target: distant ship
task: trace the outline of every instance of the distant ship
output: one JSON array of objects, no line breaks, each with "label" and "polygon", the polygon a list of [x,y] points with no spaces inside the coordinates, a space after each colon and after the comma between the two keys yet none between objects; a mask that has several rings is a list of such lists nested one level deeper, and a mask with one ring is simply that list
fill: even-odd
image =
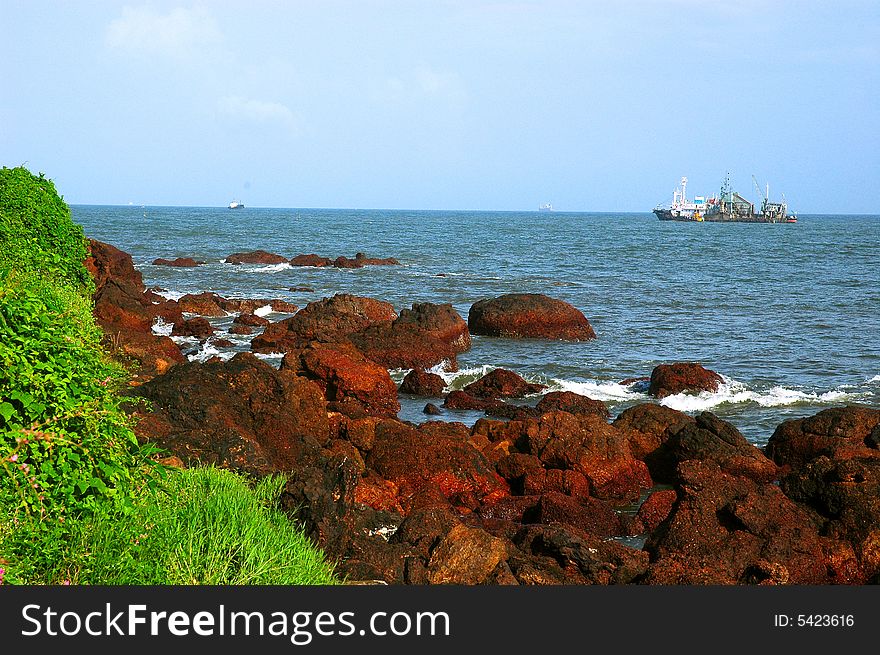
[{"label": "distant ship", "polygon": [[552,203],[548,202],[547,203],[539,205],[538,210],[541,211],[553,211],[553,208]]},{"label": "distant ship", "polygon": [[754,204],[730,189],[729,175],[723,184],[719,195],[707,198],[703,196],[695,196],[692,202],[686,196],[687,177],[682,177],[680,184],[673,192],[673,198],[669,206],[658,205],[652,212],[661,220],[688,221],[727,222],[796,223],[797,217],[789,214],[784,195],[781,202],[771,202],[769,198],[769,184],[764,192],[753,175],[753,182],[763,198],[761,210],[756,212]]},{"label": "distant ship", "polygon": [[238,200],[234,200],[229,203],[228,208],[231,209],[240,209],[245,207],[243,203],[242,203]]}]

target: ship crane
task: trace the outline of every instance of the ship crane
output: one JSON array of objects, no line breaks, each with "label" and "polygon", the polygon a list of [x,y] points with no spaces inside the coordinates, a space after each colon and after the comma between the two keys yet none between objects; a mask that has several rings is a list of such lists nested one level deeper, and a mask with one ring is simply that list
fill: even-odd
[{"label": "ship crane", "polygon": [[752,175],[752,179],[755,185],[755,187],[759,194],[763,199],[764,203],[769,202],[769,183],[766,187],[766,192],[762,190],[760,185],[754,175]]}]

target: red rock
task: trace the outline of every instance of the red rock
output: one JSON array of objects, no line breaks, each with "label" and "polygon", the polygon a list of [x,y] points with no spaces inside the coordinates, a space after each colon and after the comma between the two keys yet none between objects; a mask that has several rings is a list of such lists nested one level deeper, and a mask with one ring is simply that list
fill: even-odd
[{"label": "red rock", "polygon": [[254,330],[251,327],[239,324],[235,324],[230,327],[228,331],[230,334],[243,335],[248,335],[253,334]]},{"label": "red rock", "polygon": [[313,267],[322,267],[331,265],[331,260],[326,257],[322,257],[315,254],[299,254],[288,261],[292,266]]},{"label": "red rock", "polygon": [[507,559],[507,547],[504,541],[478,528],[471,528],[460,524],[453,527],[433,551],[428,566],[428,581],[432,584],[482,584],[498,566]]},{"label": "red rock", "polygon": [[211,344],[216,347],[229,348],[233,347],[235,344],[231,341],[221,338],[216,338],[211,340]]},{"label": "red rock", "polygon": [[263,317],[250,313],[242,313],[233,320],[233,324],[240,325],[244,325],[254,327],[259,327],[268,325],[271,321]]},{"label": "red rock", "polygon": [[646,532],[651,532],[655,529],[669,516],[676,501],[677,495],[674,489],[667,489],[652,492],[640,507],[637,513],[637,518],[644,527]]},{"label": "red rock", "polygon": [[427,403],[423,409],[423,413],[429,415],[438,415],[442,414],[442,412],[439,407],[438,407],[432,403]]},{"label": "red rock", "polygon": [[877,437],[880,433],[880,410],[863,407],[850,406],[826,409],[810,417],[785,421],[777,427],[767,444],[767,454],[778,464],[799,468],[822,455],[835,460],[855,458],[878,459],[880,455],[877,445]]},{"label": "red rock", "polygon": [[175,324],[172,330],[172,335],[177,336],[185,336],[201,338],[208,337],[214,333],[213,327],[205,318],[199,317],[195,317]]},{"label": "red rock", "polygon": [[283,352],[304,347],[309,342],[316,340],[330,342],[343,340],[351,334],[376,324],[390,324],[396,317],[393,306],[386,302],[345,294],[338,294],[330,298],[310,303],[292,317],[267,326],[266,330],[252,342],[252,349],[256,352]]},{"label": "red rock", "polygon": [[502,404],[501,401],[494,399],[477,398],[462,390],[454,390],[447,395],[445,400],[443,406],[450,409],[473,410],[483,411],[497,406]]},{"label": "red rock", "polygon": [[324,399],[315,384],[285,371],[279,371],[248,353],[239,353],[229,361],[204,364],[193,362],[179,364],[164,374],[133,389],[132,395],[150,400],[151,411],[142,412],[135,429],[140,438],[155,443],[188,463],[212,464],[261,475],[272,472],[290,471],[320,457],[320,448],[329,441],[329,429]]},{"label": "red rock", "polygon": [[545,389],[547,385],[529,383],[517,374],[508,370],[499,368],[493,370],[481,378],[465,386],[462,390],[472,396],[483,399],[500,398],[505,397],[520,398],[537,393]]},{"label": "red rock", "polygon": [[377,476],[369,476],[360,480],[355,490],[355,502],[365,505],[378,510],[393,511],[400,513],[405,513],[400,504],[398,487],[393,482],[382,479]]},{"label": "red rock", "polygon": [[528,495],[535,494],[539,495],[551,492],[555,492],[577,497],[586,497],[590,495],[590,484],[588,479],[578,471],[555,469],[546,469],[542,468],[528,471],[522,481],[522,492]]},{"label": "red rock", "polygon": [[536,509],[533,522],[548,524],[555,523],[561,523],[573,526],[589,534],[606,537],[623,534],[622,526],[619,518],[612,508],[599,499],[587,496],[578,498],[552,491],[542,495]]},{"label": "red rock", "polygon": [[171,260],[160,258],[154,260],[152,265],[159,265],[173,267],[195,267],[205,263],[202,261],[197,261],[192,258],[186,257],[178,257],[178,258]]},{"label": "red rock", "polygon": [[536,405],[536,411],[540,414],[552,411],[565,411],[572,414],[595,414],[606,420],[610,418],[610,413],[605,403],[570,391],[550,392],[543,396]]},{"label": "red rock", "polygon": [[394,323],[399,326],[407,326],[448,344],[457,353],[467,352],[472,346],[467,324],[453,308],[451,304],[414,303],[411,309],[403,309]]},{"label": "red rock", "polygon": [[685,392],[697,392],[702,391],[715,392],[723,380],[720,375],[694,362],[681,362],[670,364],[660,364],[652,371],[649,389],[649,394],[658,398]]},{"label": "red rock", "polygon": [[482,520],[500,520],[523,523],[527,515],[533,515],[540,500],[540,495],[518,495],[516,496],[505,496],[492,503],[484,504],[478,508],[477,513]]},{"label": "red rock", "polygon": [[[635,458],[645,460],[654,475],[654,469],[651,458],[652,454],[668,440],[670,435],[676,432],[685,425],[694,422],[693,418],[683,412],[652,403],[644,403],[624,410],[615,420],[612,425],[625,434]],[[664,478],[671,478],[674,471],[670,471]]]},{"label": "red rock", "polygon": [[413,369],[404,378],[398,392],[417,396],[432,397],[440,397],[445,389],[446,384],[443,378],[436,374],[417,369]]},{"label": "red rock", "polygon": [[584,315],[570,304],[539,294],[507,294],[496,298],[478,301],[469,309],[468,326],[471,334],[519,338],[526,337],[571,340],[587,340],[595,338],[595,333]]},{"label": "red rock", "polygon": [[395,416],[400,408],[397,398],[397,389],[387,370],[365,358],[354,347],[347,343],[335,344],[314,343],[302,351],[285,355],[281,365],[282,370],[292,370],[297,374],[318,382],[328,400],[337,402],[354,401],[369,414],[380,416]]},{"label": "red rock", "polygon": [[427,369],[443,363],[447,371],[457,370],[456,351],[449,343],[441,340],[430,333],[411,323],[396,321],[390,325],[375,325],[348,336],[349,340],[367,357],[388,369]]},{"label": "red rock", "polygon": [[261,250],[257,250],[252,252],[236,253],[229,256],[223,261],[232,264],[256,264],[271,265],[288,262],[286,258],[280,255]]},{"label": "red rock", "polygon": [[89,239],[89,257],[83,262],[95,281],[96,289],[99,290],[110,280],[129,283],[138,289],[141,294],[145,291],[141,273],[134,268],[133,261],[130,254],[126,253],[111,245],[95,240]]},{"label": "red rock", "polygon": [[357,253],[354,259],[350,259],[344,256],[337,257],[332,263],[333,266],[339,268],[359,268],[370,265],[399,265],[399,261],[393,258],[368,258],[362,253]]},{"label": "red rock", "polygon": [[225,299],[211,292],[204,292],[199,294],[186,294],[177,301],[180,311],[184,312],[197,314],[201,316],[216,317],[223,317],[227,314],[221,306]]},{"label": "red rock", "polygon": [[114,332],[105,328],[105,332],[109,338],[112,351],[118,352],[124,360],[132,360],[139,365],[135,377],[137,381],[142,381],[156,375],[161,375],[165,373],[174,365],[186,361],[178,346],[169,338],[141,332]]}]

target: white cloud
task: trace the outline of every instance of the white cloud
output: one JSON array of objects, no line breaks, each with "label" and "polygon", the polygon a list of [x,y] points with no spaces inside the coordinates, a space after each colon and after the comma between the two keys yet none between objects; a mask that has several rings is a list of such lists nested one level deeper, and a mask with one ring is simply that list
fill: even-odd
[{"label": "white cloud", "polygon": [[285,105],[277,102],[264,101],[236,96],[227,96],[220,99],[218,105],[221,113],[232,118],[260,123],[272,123],[280,125],[293,134],[299,133],[300,120],[296,113]]},{"label": "white cloud", "polygon": [[127,7],[123,8],[122,15],[109,23],[105,35],[106,44],[111,48],[132,52],[166,56],[179,59],[186,59],[201,52],[206,48],[221,43],[222,34],[214,18],[203,8],[186,9],[178,7],[164,14],[146,6],[137,8]]}]

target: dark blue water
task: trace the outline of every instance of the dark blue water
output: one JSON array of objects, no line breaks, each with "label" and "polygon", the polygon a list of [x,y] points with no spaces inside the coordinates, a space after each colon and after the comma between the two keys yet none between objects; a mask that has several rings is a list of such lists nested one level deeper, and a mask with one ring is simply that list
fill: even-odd
[{"label": "dark blue water", "polygon": [[[73,215],[90,236],[130,251],[146,282],[177,294],[210,290],[226,296],[283,298],[301,305],[342,291],[387,300],[400,309],[418,301],[451,302],[465,319],[473,301],[510,292],[535,292],[566,300],[585,312],[599,336],[595,341],[580,343],[474,337],[472,350],[459,357],[461,372],[445,376],[455,389],[497,365],[514,370],[527,378],[606,401],[613,414],[647,398],[638,388],[617,385],[624,378],[648,375],[657,363],[695,359],[727,379],[718,393],[667,398],[663,403],[690,412],[707,409],[734,423],[752,440],[762,445],[782,419],[812,414],[831,405],[860,404],[880,408],[880,216],[800,216],[797,224],[732,224],[660,222],[651,214],[423,211],[73,206]],[[226,265],[221,262],[230,253],[260,248],[288,256],[312,252],[333,258],[358,252],[400,259],[402,266],[348,270]],[[175,269],[150,265],[156,257],[191,256],[209,263],[196,269]],[[403,419],[422,421],[424,400],[404,400]],[[474,422],[480,413],[448,412],[445,419]],[[310,286],[315,292],[289,292],[293,286]],[[230,319],[213,319],[218,328],[230,325]],[[237,349],[248,349],[246,340],[239,339]]]}]

